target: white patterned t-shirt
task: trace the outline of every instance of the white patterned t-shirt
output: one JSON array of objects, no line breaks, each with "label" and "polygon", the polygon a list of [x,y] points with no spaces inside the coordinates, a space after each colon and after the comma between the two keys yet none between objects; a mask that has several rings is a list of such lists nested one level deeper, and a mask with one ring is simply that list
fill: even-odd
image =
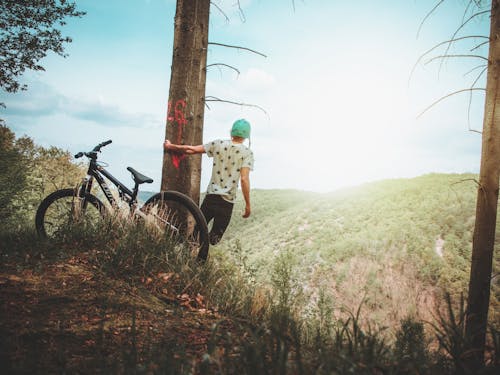
[{"label": "white patterned t-shirt", "polygon": [[231,140],[216,140],[211,142],[204,144],[204,148],[207,155],[213,159],[212,175],[207,190],[207,194],[213,194],[220,195],[227,201],[235,203],[240,177],[241,168],[246,167],[252,170],[254,162],[253,153],[246,145],[233,143]]}]

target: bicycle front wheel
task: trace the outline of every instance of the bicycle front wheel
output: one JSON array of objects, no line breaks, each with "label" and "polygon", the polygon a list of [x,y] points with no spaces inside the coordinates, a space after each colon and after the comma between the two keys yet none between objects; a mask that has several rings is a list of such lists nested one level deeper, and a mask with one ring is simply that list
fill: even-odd
[{"label": "bicycle front wheel", "polygon": [[47,196],[40,204],[36,212],[35,223],[37,232],[40,237],[53,238],[63,234],[72,227],[77,226],[81,228],[84,226],[96,226],[104,214],[104,207],[102,203],[98,198],[91,194],[86,193],[82,196],[78,196],[73,189],[62,189],[54,192]]},{"label": "bicycle front wheel", "polygon": [[169,239],[174,240],[176,244],[187,247],[189,251],[197,254],[198,259],[202,260],[206,260],[209,248],[208,229],[205,218],[199,207],[188,196],[176,191],[166,191],[152,196],[144,205],[142,210],[162,230]]}]

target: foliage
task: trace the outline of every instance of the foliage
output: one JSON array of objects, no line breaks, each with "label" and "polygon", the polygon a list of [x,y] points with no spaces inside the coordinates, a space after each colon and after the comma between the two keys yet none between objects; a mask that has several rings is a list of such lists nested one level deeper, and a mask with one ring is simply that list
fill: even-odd
[{"label": "foliage", "polygon": [[424,373],[428,371],[427,365],[430,361],[430,355],[428,349],[428,340],[425,335],[424,326],[422,322],[411,317],[407,317],[401,321],[401,328],[396,332],[395,351],[395,355],[398,361],[401,365],[401,371],[409,373]]},{"label": "foliage", "polygon": [[7,92],[14,92],[27,87],[20,84],[19,79],[26,69],[38,71],[45,69],[38,63],[50,51],[64,57],[64,44],[71,42],[71,38],[63,36],[59,27],[65,25],[65,19],[69,17],[81,17],[85,13],[76,10],[76,3],[65,0],[33,0],[29,1],[7,0],[1,0],[0,8],[0,87]]},{"label": "foliage", "polygon": [[[386,180],[325,194],[286,190],[256,190],[252,192],[253,212],[249,219],[243,221],[237,213],[243,210],[243,200],[238,201],[232,221],[219,248],[221,252],[232,252],[235,241],[239,240],[242,253],[246,254],[248,265],[256,270],[256,280],[270,283],[272,261],[285,251],[291,253],[297,261],[300,282],[305,292],[311,295],[323,288],[337,301],[354,311],[365,295],[370,317],[382,324],[395,326],[408,315],[414,314],[420,319],[429,319],[436,292],[440,289],[448,290],[456,297],[467,291],[469,274],[477,190],[476,174],[430,174],[415,178]],[[496,277],[492,283],[490,319],[498,320],[500,283]],[[494,274],[500,269],[500,255],[495,253]],[[500,234],[496,241],[500,246]]]},{"label": "foliage", "polygon": [[2,187],[0,190],[0,216],[8,221],[17,209],[13,203],[16,196],[20,191],[24,190],[27,184],[26,180],[27,178],[27,161],[20,150],[15,147],[15,135],[6,127],[0,124],[0,184]]},{"label": "foliage", "polygon": [[438,312],[437,323],[433,325],[441,349],[445,351],[445,353],[449,355],[454,362],[455,367],[459,370],[460,373],[464,373],[463,363],[465,359],[463,356],[465,355],[468,345],[466,341],[465,330],[465,322],[466,318],[465,305],[463,297],[460,300],[458,308],[458,312],[455,312],[452,300],[449,294],[445,294],[445,298],[446,304],[445,309],[445,313]]},{"label": "foliage", "polygon": [[71,154],[55,147],[46,148],[35,145],[31,138],[25,136],[16,139],[14,133],[7,127],[0,124],[0,181],[2,188],[0,194],[0,212],[5,221],[2,230],[6,230],[10,226],[18,226],[34,220],[34,214],[41,200],[51,192],[59,188],[72,187],[81,180],[85,172],[81,166],[73,163]]},{"label": "foliage", "polygon": [[[43,340],[50,343],[36,350],[53,350],[51,357],[39,355],[22,362],[12,361],[13,365],[25,372],[50,366],[57,366],[57,372],[72,372],[76,357],[85,371],[108,373],[140,372],[169,373],[231,374],[236,372],[267,374],[287,373],[310,374],[354,373],[359,374],[387,373],[402,374],[456,374],[460,364],[452,358],[462,358],[464,345],[460,345],[462,314],[455,314],[450,306],[434,323],[437,341],[445,351],[432,351],[431,336],[426,335],[422,322],[412,318],[405,319],[399,328],[392,332],[371,322],[362,311],[369,311],[364,299],[354,311],[339,309],[334,300],[323,294],[309,306],[301,290],[298,277],[297,259],[290,253],[282,253],[272,265],[271,284],[265,291],[259,283],[249,282],[242,274],[241,269],[222,254],[214,253],[205,264],[199,265],[186,249],[181,249],[140,223],[115,217],[106,219],[99,227],[69,228],[67,233],[55,240],[39,242],[32,230],[0,236],[0,255],[6,264],[10,263],[27,270],[19,275],[31,275],[34,269],[44,286],[31,290],[46,290],[46,283],[54,278],[47,263],[55,265],[52,269],[66,268],[73,273],[80,267],[87,267],[83,274],[75,273],[71,294],[95,289],[105,293],[127,290],[141,295],[134,298],[133,310],[126,303],[130,297],[99,297],[105,302],[97,316],[88,322],[92,336],[85,339],[86,355],[76,355],[65,347],[83,334],[80,330],[71,336],[69,328],[51,333],[42,324]],[[200,354],[192,359],[187,354],[188,345],[196,345],[190,336],[175,337],[180,343],[172,344],[173,329],[165,331],[152,330],[141,319],[147,313],[160,322],[176,303],[186,310],[168,317],[167,322],[172,328],[175,317],[186,320],[196,311],[203,317],[207,310],[221,314]],[[120,332],[110,332],[109,323],[112,314],[127,315],[128,322]],[[28,345],[25,332],[22,337],[8,338],[22,347]],[[495,371],[496,352],[492,351],[487,371]],[[68,273],[53,282],[59,289],[62,283],[70,283]],[[121,345],[110,347],[111,338],[117,336]],[[77,310],[77,316],[90,314],[88,305],[85,310]],[[86,280],[92,280],[98,287],[90,288]],[[58,324],[64,324],[58,308]],[[492,338],[492,345],[498,345],[497,335]],[[16,280],[17,276],[12,275],[2,280]],[[45,296],[53,304],[58,298]],[[65,304],[72,300],[69,296],[62,299]],[[35,302],[29,306],[30,310],[38,308]],[[395,341],[389,338],[395,333]]]}]

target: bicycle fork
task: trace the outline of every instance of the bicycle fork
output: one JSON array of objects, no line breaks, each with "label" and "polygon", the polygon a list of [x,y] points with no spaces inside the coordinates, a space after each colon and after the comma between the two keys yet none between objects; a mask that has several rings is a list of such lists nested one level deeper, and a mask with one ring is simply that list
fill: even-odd
[{"label": "bicycle fork", "polygon": [[71,210],[72,218],[76,220],[87,210],[88,201],[85,196],[90,193],[92,186],[93,179],[91,175],[87,175],[75,188],[73,198],[72,206]]}]

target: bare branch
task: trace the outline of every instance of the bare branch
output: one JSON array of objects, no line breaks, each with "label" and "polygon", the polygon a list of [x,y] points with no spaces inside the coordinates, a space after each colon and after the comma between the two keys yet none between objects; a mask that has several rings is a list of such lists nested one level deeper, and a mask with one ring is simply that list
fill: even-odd
[{"label": "bare branch", "polygon": [[[228,100],[221,99],[213,96],[206,96],[204,99],[205,103],[210,102],[218,102],[227,103],[240,106],[251,107],[256,108],[262,111],[269,118],[268,114],[263,108],[259,106],[254,104],[240,103]],[[206,106],[210,109],[210,107]]]},{"label": "bare branch", "polygon": [[210,45],[214,45],[237,49],[246,50],[253,53],[260,55],[266,58],[268,57],[262,53],[259,52],[245,47],[230,45],[220,43],[212,42],[207,43]]},{"label": "bare branch", "polygon": [[476,17],[477,17],[483,14],[490,13],[490,10],[486,10],[484,11],[478,12],[472,15],[460,25],[454,33],[452,37],[452,39],[455,38],[458,33],[462,28],[466,26],[468,22],[469,22]]},{"label": "bare branch", "polygon": [[220,66],[224,66],[233,70],[237,72],[238,76],[240,73],[240,71],[236,68],[230,65],[223,63],[214,63],[206,66],[206,69],[210,67],[215,66],[219,67]]},{"label": "bare branch", "polygon": [[469,10],[473,8],[473,6],[477,7],[479,10],[481,7],[481,1],[475,0],[469,0],[469,2],[464,11],[462,22],[464,22],[466,18],[466,16]]},{"label": "bare branch", "polygon": [[[467,25],[470,21],[476,17],[481,16],[479,15],[485,14],[490,12],[491,11],[488,10],[484,11],[478,12],[472,15],[459,26],[452,36],[452,39],[454,39],[461,29]],[[445,54],[446,55],[448,54],[449,50],[451,47],[451,42],[446,49]]]},{"label": "bare branch", "polygon": [[481,68],[487,67],[487,64],[481,64],[483,65],[479,65],[475,67],[468,71],[469,72],[464,73],[464,77],[469,74],[473,72],[475,70]]},{"label": "bare branch", "polygon": [[423,25],[425,22],[430,16],[444,1],[445,0],[439,0],[437,4],[435,5],[431,11],[427,13],[427,14],[424,18],[419,26],[418,30],[417,31],[417,39],[419,36],[419,34]]},{"label": "bare branch", "polygon": [[466,182],[472,181],[473,182],[479,187],[482,185],[476,179],[472,178],[467,178],[469,179],[462,179],[458,181],[451,184],[451,186],[459,184]]},{"label": "bare branch", "polygon": [[419,61],[425,56],[439,47],[443,45],[467,39],[476,38],[488,39],[487,43],[488,41],[489,43],[489,37],[482,35],[473,35],[469,36],[466,36],[450,39],[439,43],[434,46],[422,54],[420,58],[419,57]]},{"label": "bare branch", "polygon": [[211,1],[210,4],[216,7],[217,10],[219,10],[219,12],[223,15],[226,20],[227,23],[231,22],[230,21],[229,17],[226,14],[217,4]]},{"label": "bare branch", "polygon": [[[462,24],[465,21],[467,13],[468,13],[469,9],[474,2],[475,4],[475,1],[474,0],[470,0],[465,9],[464,12],[462,19]],[[475,5],[477,5],[476,3]]]},{"label": "bare branch", "polygon": [[472,36],[466,36],[448,40],[437,44],[422,54],[417,60],[411,70],[409,80],[410,81],[416,68],[426,55],[430,54],[433,51],[441,46],[449,43],[453,43],[458,41],[473,38],[484,38],[489,40],[489,38],[485,36],[481,35],[474,35]]},{"label": "bare branch", "polygon": [[464,92],[477,91],[487,91],[483,88],[467,88],[469,89],[464,89],[456,91],[442,97],[435,101],[429,106],[422,111],[417,117],[418,118],[419,118],[425,113],[433,107],[445,99],[457,94]]},{"label": "bare branch", "polygon": [[[296,9],[295,2],[295,0],[292,0],[292,5],[293,11],[295,14]],[[301,1],[304,2],[304,0]]]},{"label": "bare branch", "polygon": [[246,19],[243,11],[241,7],[240,0],[237,0],[237,4],[236,4],[238,7],[240,18],[243,23],[247,22],[246,21]]},{"label": "bare branch", "polygon": [[[470,114],[472,102],[472,92],[471,90],[469,97],[468,109],[467,113],[468,121],[468,130],[474,132],[478,132],[476,133],[482,134],[482,132],[476,130],[471,128],[470,123]],[[487,70],[487,65],[486,65],[480,73],[476,78],[473,83],[472,82],[471,88],[475,88],[474,87],[481,77]]]},{"label": "bare branch", "polygon": [[488,67],[489,66],[485,65],[484,64],[483,69],[476,78],[472,85],[470,86],[473,87],[474,87],[484,73],[487,71]]},{"label": "bare branch", "polygon": [[488,59],[483,56],[477,55],[451,55],[445,54],[447,55],[442,55],[436,56],[430,59],[425,63],[426,65],[435,60],[439,59],[443,59],[459,57],[460,57],[479,58],[488,61]]},{"label": "bare branch", "polygon": [[470,50],[471,52],[483,46],[484,45],[489,43],[490,41],[488,37],[488,40],[484,42],[479,44]]}]

